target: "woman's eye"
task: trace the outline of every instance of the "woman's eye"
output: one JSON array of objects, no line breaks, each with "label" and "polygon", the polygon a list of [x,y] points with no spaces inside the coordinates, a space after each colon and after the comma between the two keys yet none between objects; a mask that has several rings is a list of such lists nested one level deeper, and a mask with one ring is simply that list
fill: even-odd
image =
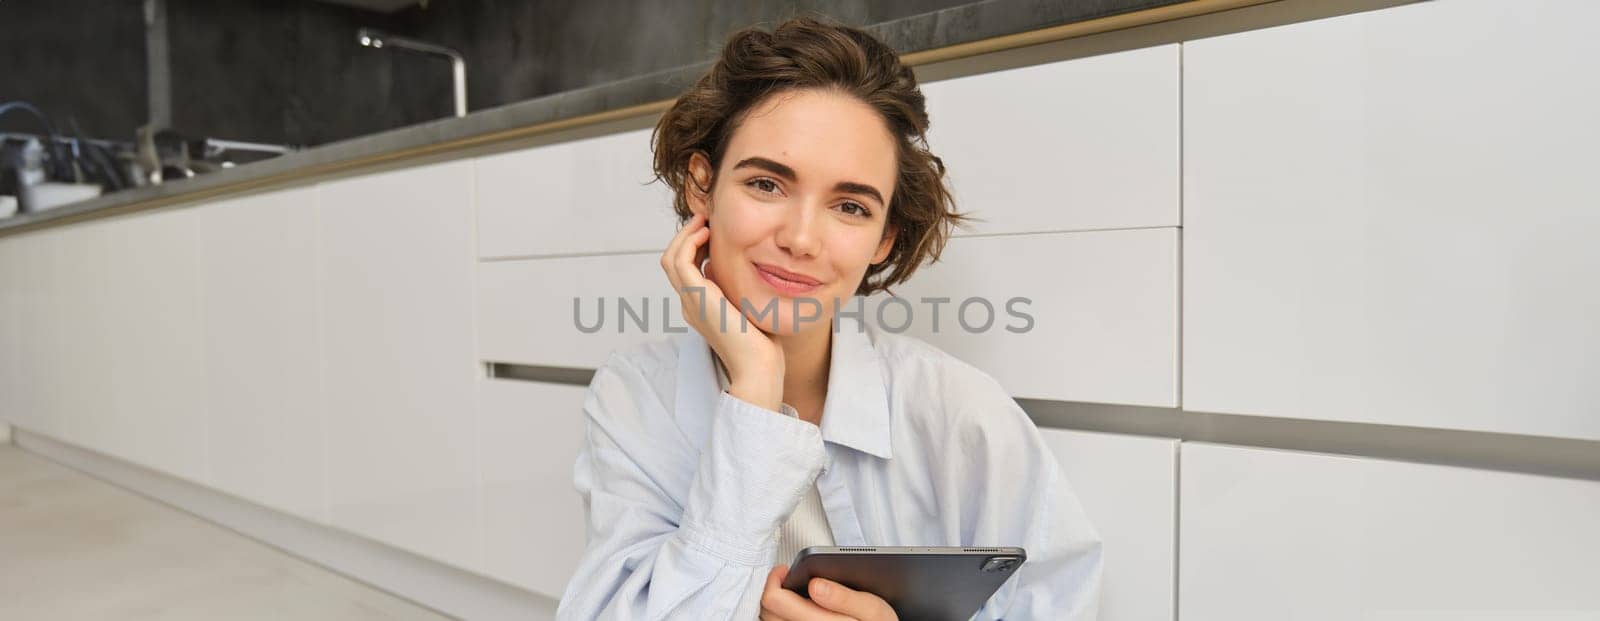
[{"label": "woman's eye", "polygon": [[[864,207],[855,203],[846,202],[841,205],[841,208],[846,210],[847,213],[864,217],[870,217],[870,212]],[[857,211],[852,213],[847,210],[853,209]]]},{"label": "woman's eye", "polygon": [[761,191],[767,193],[772,193],[776,192],[778,188],[776,182],[765,178],[758,178],[751,181],[747,184]]}]

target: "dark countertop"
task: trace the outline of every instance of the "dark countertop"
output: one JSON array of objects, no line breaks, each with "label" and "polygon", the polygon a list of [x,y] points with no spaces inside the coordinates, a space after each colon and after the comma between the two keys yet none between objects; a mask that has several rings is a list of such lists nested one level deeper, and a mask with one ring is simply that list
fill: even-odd
[{"label": "dark countertop", "polygon": [[[677,68],[477,111],[460,118],[447,118],[332,143],[191,178],[135,188],[39,212],[0,218],[0,236],[144,208],[206,198],[278,184],[309,175],[324,174],[390,160],[421,156],[431,145],[447,145],[441,151],[515,137],[517,130],[613,111],[627,117],[629,108],[641,108],[632,114],[649,113],[647,105],[672,99],[708,69],[712,60]],[[1020,33],[1181,4],[1207,5],[1203,13],[1249,2],[1206,0],[988,0],[865,27],[905,55]]]}]

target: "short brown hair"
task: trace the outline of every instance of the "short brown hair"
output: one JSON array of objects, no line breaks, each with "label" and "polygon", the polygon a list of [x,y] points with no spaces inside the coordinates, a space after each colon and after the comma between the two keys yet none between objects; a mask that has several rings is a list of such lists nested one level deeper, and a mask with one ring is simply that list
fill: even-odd
[{"label": "short brown hair", "polygon": [[[944,162],[927,149],[926,133],[929,125],[924,99],[913,73],[893,49],[862,30],[812,17],[798,17],[784,22],[769,33],[753,26],[730,35],[716,64],[659,119],[652,137],[655,175],[675,192],[674,208],[681,222],[692,218],[685,194],[689,182],[688,165],[694,152],[704,152],[715,172],[733,132],[748,111],[771,94],[794,89],[829,89],[852,95],[882,115],[896,140],[898,174],[889,207],[885,232],[896,227],[894,245],[885,261],[869,267],[856,293],[864,296],[906,281],[923,262],[936,262],[953,228],[970,217],[957,211],[945,180]],[[888,272],[874,282],[873,276]]]}]

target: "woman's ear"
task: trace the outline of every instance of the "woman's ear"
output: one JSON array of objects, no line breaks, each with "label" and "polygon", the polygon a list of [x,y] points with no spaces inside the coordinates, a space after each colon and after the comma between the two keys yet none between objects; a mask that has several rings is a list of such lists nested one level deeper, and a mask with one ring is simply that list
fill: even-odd
[{"label": "woman's ear", "polygon": [[684,190],[687,203],[693,213],[710,217],[710,198],[714,174],[711,164],[703,152],[696,151],[690,156],[686,186]]},{"label": "woman's ear", "polygon": [[895,241],[897,235],[898,229],[895,225],[890,224],[886,226],[884,235],[871,261],[871,264],[877,264],[882,262],[887,259]]}]

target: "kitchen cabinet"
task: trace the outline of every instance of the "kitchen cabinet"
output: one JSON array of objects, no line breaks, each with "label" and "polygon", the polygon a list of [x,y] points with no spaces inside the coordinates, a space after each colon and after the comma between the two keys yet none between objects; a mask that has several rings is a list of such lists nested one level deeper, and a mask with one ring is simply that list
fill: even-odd
[{"label": "kitchen cabinet", "polygon": [[60,356],[54,343],[57,332],[50,318],[54,316],[51,282],[55,254],[51,249],[64,236],[60,230],[43,230],[16,237],[7,238],[0,248],[8,250],[9,280],[6,297],[14,311],[14,341],[6,348],[11,351],[15,373],[8,373],[9,389],[0,399],[4,401],[6,421],[21,429],[54,436],[60,436],[61,421],[52,403],[58,383],[53,374]]},{"label": "kitchen cabinet", "polygon": [[1178,225],[1179,171],[1179,51],[1177,43],[979,74],[922,85],[930,117],[929,146],[945,163],[960,209],[986,219],[961,233],[1007,233],[1168,226]]},{"label": "kitchen cabinet", "polygon": [[581,253],[586,254],[664,249],[676,230],[676,220],[672,213],[672,194],[663,183],[653,183],[649,129],[640,129],[540,146],[478,158],[474,182],[480,257],[519,257]]},{"label": "kitchen cabinet", "polygon": [[[72,268],[55,276],[55,285],[67,292],[64,313],[51,318],[65,336],[65,348],[58,350],[73,367],[82,362],[95,367],[109,360],[109,365],[81,375],[76,368],[58,368],[54,374],[64,395],[81,395],[60,403],[66,440],[196,483],[206,484],[206,416],[203,386],[207,379],[198,272],[196,210],[182,207],[103,221],[66,231],[79,239],[62,247],[61,261]],[[104,373],[110,377],[109,384],[97,378]],[[94,275],[103,268],[103,279]]]},{"label": "kitchen cabinet", "polygon": [[461,568],[476,569],[480,559],[476,417],[476,380],[482,375],[473,346],[473,240],[470,211],[471,161],[455,161],[342,179],[321,184],[318,190],[319,280],[330,524]]},{"label": "kitchen cabinet", "polygon": [[1591,233],[1600,228],[1600,187],[1592,182],[1600,145],[1600,82],[1591,78],[1600,43],[1587,26],[1600,18],[1600,3],[1455,0],[1417,4],[1184,42],[1183,406],[1190,410],[1599,439],[1600,335],[1595,318],[1600,305],[1600,250]]},{"label": "kitchen cabinet", "polygon": [[[623,254],[484,262],[478,265],[479,348],[485,360],[544,366],[597,368],[612,351],[641,343],[676,336],[664,331],[663,320],[670,316],[670,327],[685,331],[690,329],[683,318],[680,301],[659,265],[660,253]],[[646,320],[642,330],[635,318]]]},{"label": "kitchen cabinet", "polygon": [[584,403],[587,387],[514,380],[484,379],[480,384],[480,411],[479,442],[483,475],[484,573],[559,600],[584,551],[587,539],[586,514],[573,480],[574,464],[585,439]]},{"label": "kitchen cabinet", "polygon": [[[31,328],[45,346],[33,363],[39,384],[30,389],[44,397],[38,411],[54,420],[54,436],[98,451],[130,459],[146,454],[143,435],[157,432],[159,428],[142,428],[136,423],[152,406],[151,400],[166,397],[158,392],[138,392],[139,364],[158,363],[151,358],[168,352],[151,351],[155,342],[127,332],[134,328],[172,332],[180,327],[167,323],[146,327],[143,322],[155,315],[159,322],[161,300],[129,300],[136,283],[148,282],[158,269],[178,267],[174,275],[181,276],[186,271],[170,262],[182,257],[152,255],[129,261],[139,243],[117,234],[121,231],[104,222],[94,222],[49,236],[45,245],[34,249],[43,280],[45,312]],[[129,220],[124,226],[157,234],[172,231],[158,220]],[[154,293],[179,293],[184,287],[176,283],[161,283]],[[191,462],[190,475],[203,471],[203,454],[198,464]],[[203,449],[201,442],[190,448]]]},{"label": "kitchen cabinet", "polygon": [[1102,541],[1104,570],[1100,617],[1104,621],[1173,619],[1175,566],[1176,562],[1177,440],[1043,428],[1041,432]]},{"label": "kitchen cabinet", "polygon": [[[940,262],[920,268],[909,283],[897,288],[898,302],[882,291],[846,310],[863,309],[867,320],[925,341],[986,371],[1017,397],[1167,407],[1177,404],[1178,229],[1163,228],[962,238],[951,240]],[[924,299],[949,299],[941,303]]]},{"label": "kitchen cabinet", "polygon": [[1297,452],[1184,442],[1182,450],[1179,619],[1244,621],[1382,619],[1481,619],[1504,620],[1585,618],[1600,609],[1600,592],[1595,589],[1594,559],[1600,558],[1600,533],[1592,525],[1600,506],[1600,482]]},{"label": "kitchen cabinet", "polygon": [[25,398],[26,382],[22,353],[24,346],[23,310],[28,266],[26,249],[31,238],[18,236],[0,244],[0,423],[18,424],[24,414],[21,410]]},{"label": "kitchen cabinet", "polygon": [[325,521],[324,428],[321,388],[322,360],[319,333],[318,283],[317,190],[309,186],[225,200],[198,210],[201,304],[207,377],[202,391],[207,419],[205,430],[211,484],[222,491],[313,521]]}]

